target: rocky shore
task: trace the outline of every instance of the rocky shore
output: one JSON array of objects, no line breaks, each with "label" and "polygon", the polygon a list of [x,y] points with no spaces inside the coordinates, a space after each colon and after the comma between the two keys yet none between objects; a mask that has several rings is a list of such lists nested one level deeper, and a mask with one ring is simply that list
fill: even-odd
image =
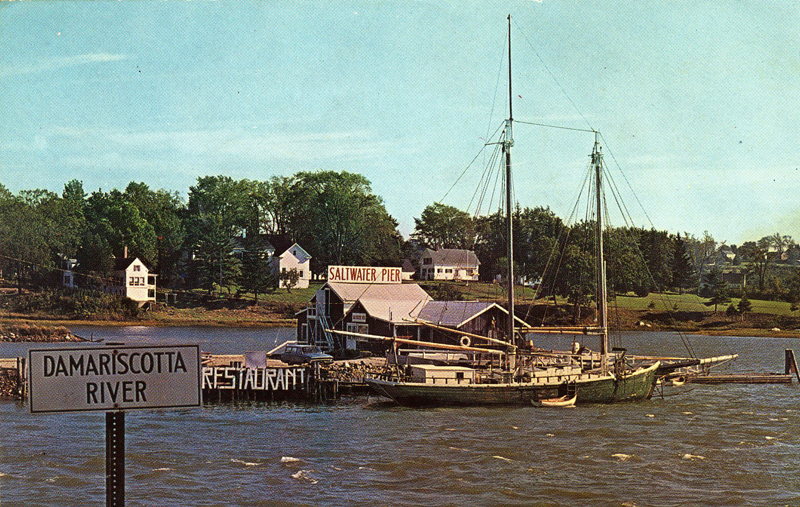
[{"label": "rocky shore", "polygon": [[0,342],[77,342],[84,341],[83,339],[74,335],[65,326],[51,326],[22,323],[12,324],[0,325]]}]

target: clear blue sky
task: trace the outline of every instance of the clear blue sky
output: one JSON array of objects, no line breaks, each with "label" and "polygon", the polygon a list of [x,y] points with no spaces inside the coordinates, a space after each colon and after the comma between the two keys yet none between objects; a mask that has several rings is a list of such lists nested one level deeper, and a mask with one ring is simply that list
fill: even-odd
[{"label": "clear blue sky", "polygon": [[[303,170],[346,170],[366,175],[406,235],[426,205],[443,198],[453,178],[464,170],[482,145],[482,138],[506,116],[504,76],[501,72],[508,12],[514,18],[515,119],[599,129],[656,228],[698,234],[707,229],[719,240],[737,243],[779,231],[800,240],[800,12],[795,1],[587,1],[431,2],[395,1],[242,1],[16,2],[0,6],[0,182],[13,191],[40,187],[60,192],[68,179],[83,180],[85,190],[123,188],[132,180],[186,194],[198,176],[222,174],[237,178],[264,179]],[[546,205],[565,218],[578,192],[593,135],[520,126],[515,128],[515,193],[522,206]],[[444,201],[465,208],[477,184],[479,169],[474,169]],[[639,225],[649,226],[631,194],[623,194]]]}]

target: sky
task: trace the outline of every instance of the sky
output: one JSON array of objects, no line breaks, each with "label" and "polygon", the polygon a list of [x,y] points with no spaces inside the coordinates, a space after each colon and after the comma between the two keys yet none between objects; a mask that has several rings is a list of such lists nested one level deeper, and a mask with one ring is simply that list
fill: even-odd
[{"label": "sky", "polygon": [[[65,182],[78,178],[86,191],[122,189],[132,180],[186,195],[199,176],[220,175],[257,180],[315,170],[351,171],[367,177],[406,237],[425,207],[437,201],[466,210],[483,172],[481,147],[507,115],[507,15],[512,14],[513,119],[601,132],[606,161],[636,225],[698,235],[707,230],[719,241],[736,244],[778,232],[800,240],[800,14],[794,1],[686,1],[656,2],[552,0],[462,1],[151,1],[107,2],[48,1],[0,3],[0,182],[13,192],[37,187],[61,193]],[[569,215],[581,185],[594,138],[592,133],[514,124],[513,189],[520,206],[547,206],[563,219]]]}]

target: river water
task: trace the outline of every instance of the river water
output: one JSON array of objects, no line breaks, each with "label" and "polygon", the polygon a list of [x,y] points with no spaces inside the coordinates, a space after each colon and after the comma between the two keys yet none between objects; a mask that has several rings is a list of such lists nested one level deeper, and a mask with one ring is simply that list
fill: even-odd
[{"label": "river water", "polygon": [[[761,506],[800,505],[800,393],[797,386],[749,385],[705,386],[690,384],[666,389],[645,403],[581,406],[567,409],[519,408],[477,408],[403,409],[374,397],[350,397],[328,405],[272,404],[215,405],[193,410],[135,411],[126,414],[126,505],[281,506],[531,505],[538,506]],[[105,498],[104,446],[105,420],[102,413],[30,414],[25,404],[0,401],[0,506],[71,506],[102,505]],[[204,351],[224,354],[268,349],[292,336],[292,329],[116,328],[74,328],[77,334],[131,343],[199,343]],[[729,372],[783,372],[784,348],[800,348],[799,340],[744,337],[689,337],[697,355],[741,354]],[[677,334],[651,332],[623,337],[631,353],[683,355],[687,354]],[[0,344],[0,358],[22,354],[31,345]],[[550,338],[541,346],[568,348],[570,339]]]}]

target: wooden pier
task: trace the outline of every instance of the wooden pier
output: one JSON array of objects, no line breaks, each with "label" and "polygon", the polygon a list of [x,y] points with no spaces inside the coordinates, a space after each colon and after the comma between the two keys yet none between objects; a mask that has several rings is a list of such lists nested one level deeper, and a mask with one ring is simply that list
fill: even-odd
[{"label": "wooden pier", "polygon": [[682,378],[686,383],[705,384],[792,384],[795,377],[800,381],[800,373],[794,353],[792,349],[785,349],[785,366],[783,374],[775,373],[751,373],[729,374],[712,374],[708,371],[690,372],[674,378]]},{"label": "wooden pier", "polygon": [[793,380],[793,375],[789,374],[772,374],[768,373],[764,374],[753,373],[749,374],[706,374],[689,375],[685,376],[686,383],[705,384],[792,384]]}]

